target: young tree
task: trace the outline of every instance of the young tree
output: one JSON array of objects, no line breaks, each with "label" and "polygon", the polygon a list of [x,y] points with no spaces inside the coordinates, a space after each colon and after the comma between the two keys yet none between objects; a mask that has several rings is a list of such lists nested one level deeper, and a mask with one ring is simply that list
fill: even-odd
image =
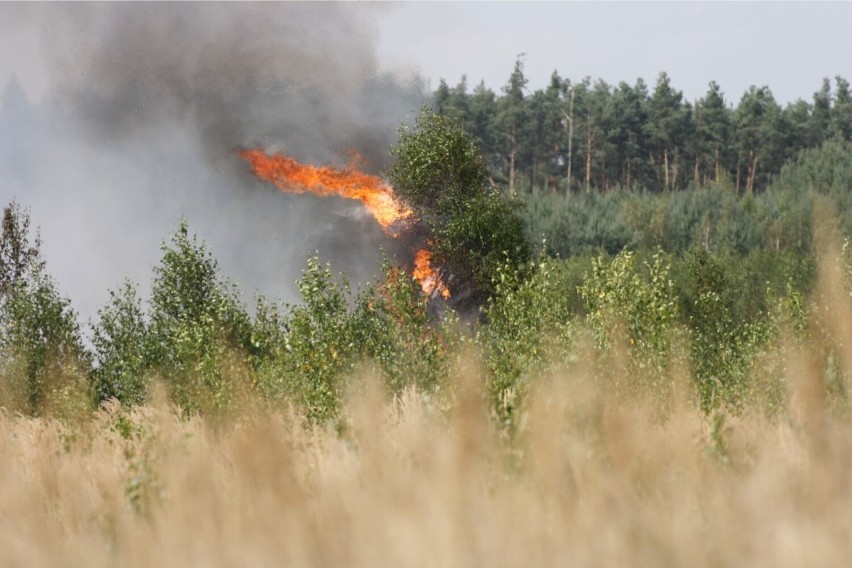
[{"label": "young tree", "polygon": [[781,110],[768,87],[757,88],[752,86],[743,96],[734,114],[734,120],[736,136],[736,145],[739,155],[737,171],[737,187],[739,191],[741,176],[741,171],[745,173],[745,191],[751,195],[758,182],[768,180],[771,173],[779,171],[783,158],[783,133],[781,119]]},{"label": "young tree", "polygon": [[563,141],[565,136],[562,124],[563,118],[563,110],[562,97],[565,85],[554,71],[547,89],[535,91],[529,101],[530,137],[528,150],[523,153],[530,157],[529,172],[531,188],[536,191],[541,187],[550,187],[553,192],[558,185],[558,174],[563,155]]},{"label": "young tree", "polygon": [[3,208],[2,227],[2,235],[0,239],[0,299],[5,299],[17,283],[27,278],[30,274],[43,268],[44,264],[40,254],[41,241],[40,236],[36,233],[32,243],[29,242],[30,224],[29,213],[21,208],[15,200]]},{"label": "young tree", "polygon": [[189,236],[186,220],[172,236],[171,243],[162,245],[163,256],[159,266],[154,269],[155,275],[150,303],[150,321],[147,350],[153,368],[171,388],[174,400],[189,412],[208,409],[217,410],[227,407],[235,385],[231,383],[239,369],[228,367],[235,357],[249,349],[251,328],[248,317],[235,292],[219,275],[217,262],[195,236]]},{"label": "young tree", "polygon": [[610,137],[615,146],[613,174],[623,187],[628,188],[636,184],[643,184],[649,181],[646,169],[645,150],[648,144],[646,135],[647,113],[647,89],[641,78],[633,87],[622,81],[612,93],[612,107],[613,117]]},{"label": "young tree", "polygon": [[831,122],[831,129],[834,136],[846,141],[852,141],[852,92],[850,92],[850,87],[849,82],[842,77],[838,76],[835,78],[836,88],[834,106],[832,109]]},{"label": "young tree", "polygon": [[432,96],[433,107],[436,113],[449,117],[461,123],[466,123],[469,112],[469,107],[467,89],[467,76],[463,76],[457,86],[450,88],[444,79],[440,80],[438,88]]},{"label": "young tree", "polygon": [[[55,282],[47,273],[40,252],[40,241],[37,235],[31,243],[29,213],[13,202],[4,208],[2,232],[0,236],[0,351],[2,351],[3,381],[2,389],[9,396],[3,397],[18,403],[18,409],[34,416],[42,413],[46,407],[74,394],[71,390],[86,390],[84,380],[90,359],[83,346],[76,315],[68,299],[61,296]],[[83,405],[88,406],[90,399],[88,392],[76,392],[84,398]]]},{"label": "young tree", "polygon": [[135,286],[127,280],[118,291],[110,290],[110,302],[98,312],[99,320],[93,327],[92,342],[96,364],[92,374],[96,395],[101,400],[115,398],[125,405],[144,403],[147,396],[147,375],[153,362],[146,349],[149,340],[147,336],[148,330],[140,300]]},{"label": "young tree", "polygon": [[830,136],[831,126],[832,98],[830,79],[825,78],[819,91],[815,92],[813,96],[813,105],[810,120],[810,136],[809,147],[817,147],[823,144]]},{"label": "young tree", "polygon": [[495,117],[497,113],[497,98],[494,92],[485,86],[484,82],[480,82],[474,90],[469,100],[469,117],[466,125],[467,129],[479,146],[490,171],[498,171],[500,167],[500,158],[496,144],[497,136],[495,129]]},{"label": "young tree", "polygon": [[610,87],[603,81],[598,81],[592,89],[588,78],[574,87],[580,145],[576,153],[584,165],[584,187],[587,194],[591,192],[593,177],[603,178],[599,173],[605,157],[605,141],[607,129],[608,109],[610,94]]},{"label": "young tree", "polygon": [[459,307],[479,307],[493,292],[493,279],[498,262],[522,263],[528,259],[529,252],[521,222],[514,212],[515,204],[503,198],[489,185],[485,163],[476,145],[458,124],[427,109],[419,116],[414,130],[402,129],[399,143],[390,150],[396,161],[386,174],[398,195],[412,207],[417,217],[424,223],[434,240],[433,259],[442,269],[444,279]]},{"label": "young tree", "polygon": [[432,106],[437,114],[448,115],[451,109],[450,92],[449,86],[443,78],[439,82],[439,86],[432,95]]},{"label": "young tree", "polygon": [[810,104],[802,99],[799,99],[794,102],[787,105],[782,112],[782,120],[784,125],[785,159],[795,158],[802,150],[809,147],[811,143],[811,116],[812,108]]}]

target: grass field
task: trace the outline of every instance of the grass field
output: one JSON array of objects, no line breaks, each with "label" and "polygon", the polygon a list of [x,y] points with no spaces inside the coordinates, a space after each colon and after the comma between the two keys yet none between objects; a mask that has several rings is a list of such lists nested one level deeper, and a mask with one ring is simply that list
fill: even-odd
[{"label": "grass field", "polygon": [[664,398],[602,392],[593,361],[540,380],[531,394],[520,433],[509,442],[491,425],[473,358],[464,358],[454,373],[458,387],[450,408],[439,408],[411,390],[393,402],[386,400],[368,375],[345,404],[345,431],[307,427],[296,415],[247,407],[228,424],[183,418],[163,401],[126,412],[115,405],[102,408],[94,419],[71,426],[45,419],[0,415],[0,564],[7,566],[470,566],[625,565],[648,566],[841,566],[852,557],[852,491],[848,482],[852,455],[852,423],[827,407],[821,380],[801,354],[788,359],[788,409],[784,418],[771,420],[758,413],[704,415],[696,406],[684,373],[673,367],[670,395]]}]

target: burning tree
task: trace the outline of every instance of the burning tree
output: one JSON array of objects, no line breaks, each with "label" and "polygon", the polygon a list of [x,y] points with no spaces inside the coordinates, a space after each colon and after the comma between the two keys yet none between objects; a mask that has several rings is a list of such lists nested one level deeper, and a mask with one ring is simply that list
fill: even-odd
[{"label": "burning tree", "polygon": [[[418,233],[416,223],[411,222],[412,210],[398,200],[391,186],[380,177],[362,172],[357,168],[359,156],[353,152],[353,158],[346,167],[318,166],[300,163],[291,157],[280,153],[270,155],[259,149],[248,149],[240,152],[241,157],[249,163],[255,176],[262,180],[273,184],[284,192],[293,193],[309,193],[320,196],[337,196],[349,199],[359,200],[387,235],[397,238],[403,236],[416,245],[421,239],[415,237]],[[421,285],[422,289],[427,296],[449,297],[450,293],[437,271],[432,268],[430,251],[423,247],[426,243],[420,242],[420,248],[414,253],[412,275]]]},{"label": "burning tree", "polygon": [[475,308],[481,306],[495,292],[493,279],[499,265],[508,262],[515,265],[528,261],[530,253],[521,222],[515,212],[517,204],[505,198],[490,185],[484,160],[478,147],[458,124],[425,108],[418,118],[414,129],[403,128],[399,143],[390,150],[396,161],[386,174],[398,196],[411,207],[413,218],[424,227],[432,244],[431,261],[447,285],[457,308]]},{"label": "burning tree", "polygon": [[515,204],[506,200],[489,185],[484,161],[478,148],[460,127],[445,117],[437,115],[427,108],[420,114],[414,130],[403,129],[399,144],[390,150],[397,160],[388,173],[389,183],[382,178],[359,171],[356,158],[343,168],[302,164],[285,154],[269,154],[259,149],[246,149],[239,153],[250,165],[255,176],[289,193],[309,193],[322,196],[334,195],[360,201],[388,235],[411,242],[412,258],[411,273],[428,297],[449,299],[457,309],[467,310],[480,307],[494,291],[492,279],[498,265],[506,262],[519,263],[529,259],[529,251],[520,221],[514,211]]}]

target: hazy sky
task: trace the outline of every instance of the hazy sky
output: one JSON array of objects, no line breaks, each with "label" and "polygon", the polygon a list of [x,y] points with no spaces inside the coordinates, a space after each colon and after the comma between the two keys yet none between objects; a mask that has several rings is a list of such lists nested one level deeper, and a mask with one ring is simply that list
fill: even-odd
[{"label": "hazy sky", "polygon": [[[801,98],[809,99],[824,78],[839,75],[852,80],[852,2],[470,2],[411,2],[358,5],[354,10],[367,12],[366,31],[374,36],[379,67],[406,76],[419,72],[434,88],[442,77],[454,86],[465,73],[471,88],[482,80],[495,91],[505,85],[517,54],[525,53],[525,69],[532,89],[544,86],[554,70],[575,81],[587,76],[616,84],[622,80],[633,83],[638,76],[652,85],[660,71],[665,71],[690,101],[704,94],[710,80],[718,82],[733,102],[751,85],[768,85],[782,104]],[[14,72],[34,101],[45,95],[50,79],[39,54],[40,28],[35,26],[7,29],[0,54],[0,85]]]},{"label": "hazy sky", "polygon": [[418,69],[435,87],[441,77],[454,86],[465,73],[471,88],[482,80],[495,91],[506,84],[517,54],[523,53],[530,88],[544,87],[555,69],[563,77],[579,80],[586,76],[616,84],[623,80],[631,84],[640,76],[652,87],[660,71],[666,71],[689,101],[704,95],[711,79],[720,85],[730,101],[736,101],[750,85],[768,85],[781,104],[800,98],[810,99],[825,77],[840,75],[852,80],[852,2],[748,2],[503,2],[417,3],[396,4],[379,18],[379,59],[387,68]]},{"label": "hazy sky", "polygon": [[575,81],[587,76],[614,84],[642,77],[651,87],[662,70],[690,101],[703,95],[710,80],[716,80],[732,103],[751,85],[769,86],[781,104],[811,97],[825,77],[852,77],[852,3],[469,3],[334,3],[142,4],[0,3],[0,202],[16,199],[32,210],[33,223],[40,226],[48,267],[85,321],[127,276],[146,291],[161,244],[183,215],[211,248],[226,275],[240,284],[249,302],[255,290],[290,301],[297,299],[294,283],[308,256],[316,251],[357,282],[374,274],[382,249],[405,256],[406,251],[383,235],[356,203],[281,194],[253,179],[234,150],[250,145],[286,151],[311,162],[335,161],[350,147],[362,151],[378,168],[387,165],[387,149],[400,123],[411,120],[423,102],[422,84],[436,86],[442,77],[454,86],[465,73],[471,89],[481,80],[497,91],[506,83],[517,55],[523,53],[530,89],[544,86],[554,70]]}]

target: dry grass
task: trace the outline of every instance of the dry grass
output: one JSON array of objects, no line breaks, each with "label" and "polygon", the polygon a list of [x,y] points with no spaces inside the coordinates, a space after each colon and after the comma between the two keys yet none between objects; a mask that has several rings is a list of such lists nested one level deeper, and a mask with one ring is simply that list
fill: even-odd
[{"label": "dry grass", "polygon": [[790,361],[790,411],[773,422],[756,413],[735,417],[704,417],[686,395],[674,395],[665,405],[637,396],[604,396],[591,367],[573,369],[541,381],[530,399],[526,422],[516,443],[507,443],[490,424],[474,369],[460,369],[457,400],[448,411],[435,410],[413,391],[389,404],[368,379],[347,405],[348,431],[310,430],[287,414],[245,409],[237,423],[214,426],[200,419],[186,421],[162,403],[128,413],[115,407],[102,410],[95,419],[72,430],[54,421],[0,415],[0,563],[5,566],[533,566],[564,565],[613,566],[840,566],[852,559],[852,484],[852,423],[829,413],[806,360]]}]

